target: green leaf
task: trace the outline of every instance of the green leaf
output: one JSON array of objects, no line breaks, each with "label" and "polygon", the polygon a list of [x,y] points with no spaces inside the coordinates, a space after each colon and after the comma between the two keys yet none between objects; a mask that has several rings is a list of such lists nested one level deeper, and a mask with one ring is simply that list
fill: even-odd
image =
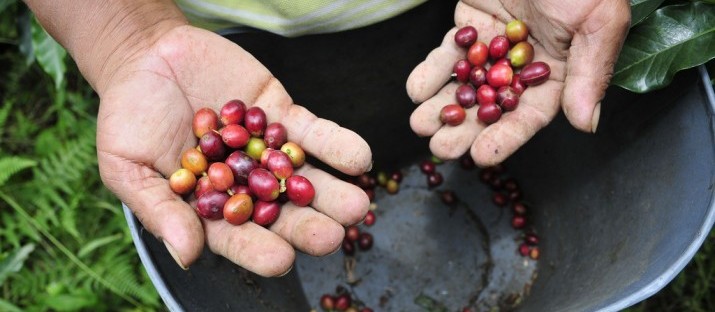
[{"label": "green leaf", "polygon": [[32,39],[32,44],[35,54],[36,59],[46,73],[50,75],[54,80],[56,89],[60,89],[64,81],[66,69],[65,61],[67,53],[64,48],[51,37],[42,27],[35,18],[33,18],[31,27]]},{"label": "green leaf", "polygon": [[27,244],[20,248],[13,251],[4,259],[0,263],[0,285],[2,285],[4,281],[11,273],[15,273],[20,271],[29,255],[35,248],[34,244]]},{"label": "green leaf", "polygon": [[118,233],[113,235],[99,238],[93,240],[84,245],[78,252],[78,257],[82,258],[96,249],[111,243],[123,237],[122,233]]},{"label": "green leaf", "polygon": [[89,307],[96,304],[97,298],[93,295],[89,293],[79,293],[77,294],[62,294],[55,296],[46,296],[43,301],[48,306],[53,309],[57,311],[77,311],[83,308]]},{"label": "green leaf", "polygon": [[24,158],[13,156],[8,157],[0,158],[0,186],[2,186],[8,181],[10,177],[24,169],[35,166],[36,162],[32,160]]},{"label": "green leaf", "polygon": [[1,297],[0,300],[0,311],[13,312],[22,312],[22,310],[18,307],[9,302],[4,300]]},{"label": "green leaf", "polygon": [[631,10],[631,27],[635,26],[641,22],[660,6],[665,0],[630,0]]},{"label": "green leaf", "polygon": [[667,86],[678,71],[700,65],[715,57],[715,5],[699,2],[680,5],[666,6],[658,10],[630,31],[615,67],[612,83],[634,92],[642,93]]}]

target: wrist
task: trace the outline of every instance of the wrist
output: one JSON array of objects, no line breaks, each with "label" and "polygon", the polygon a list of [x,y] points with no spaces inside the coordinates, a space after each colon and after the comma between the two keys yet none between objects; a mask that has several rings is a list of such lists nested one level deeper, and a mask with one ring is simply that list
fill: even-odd
[{"label": "wrist", "polygon": [[36,15],[43,26],[56,40],[66,48],[77,64],[83,75],[100,95],[115,72],[124,64],[144,54],[156,41],[173,28],[187,24],[186,19],[172,0],[154,0],[138,1],[134,0],[94,1],[59,0],[55,1],[25,0]]}]

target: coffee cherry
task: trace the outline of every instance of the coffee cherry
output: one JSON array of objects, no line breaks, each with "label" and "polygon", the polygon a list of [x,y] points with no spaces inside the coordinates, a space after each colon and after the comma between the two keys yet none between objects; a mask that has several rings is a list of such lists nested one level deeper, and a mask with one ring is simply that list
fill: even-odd
[{"label": "coffee cherry", "polygon": [[344,239],[342,244],[341,247],[341,248],[343,252],[346,256],[350,256],[354,255],[355,251],[355,246],[354,242],[352,242],[346,239]]},{"label": "coffee cherry", "polygon": [[302,176],[298,175],[294,175],[288,178],[287,178],[285,183],[287,196],[290,201],[297,206],[304,207],[311,203],[315,195],[315,191],[313,186],[311,182],[306,178]]},{"label": "coffee cherry", "polygon": [[504,111],[513,111],[518,106],[519,102],[519,96],[511,87],[507,86],[501,86],[497,91],[497,96],[496,103],[501,106]]},{"label": "coffee cherry", "polygon": [[245,114],[244,121],[244,125],[251,135],[257,137],[262,136],[265,130],[267,124],[267,120],[265,112],[259,107],[255,106],[254,107],[248,108]]},{"label": "coffee cherry", "polygon": [[212,163],[208,170],[207,176],[208,176],[211,183],[213,189],[217,191],[224,192],[228,190],[234,183],[234,176],[232,171],[230,167],[224,163],[216,162]]},{"label": "coffee cherry", "polygon": [[478,118],[481,121],[487,124],[491,124],[499,120],[501,116],[501,108],[495,103],[487,103],[480,106],[477,112]]},{"label": "coffee cherry", "polygon": [[466,113],[464,109],[461,105],[457,104],[450,104],[443,107],[440,112],[440,120],[441,122],[451,126],[455,126],[459,125],[463,122],[466,117]]},{"label": "coffee cherry", "polygon": [[443,180],[443,177],[441,173],[437,172],[433,172],[433,173],[427,175],[427,183],[429,188],[433,188],[438,186],[442,184]]},{"label": "coffee cherry", "polygon": [[252,193],[261,201],[272,201],[276,199],[280,192],[280,186],[278,181],[272,173],[265,169],[261,168],[258,168],[251,171],[248,177],[248,185]]},{"label": "coffee cherry", "polygon": [[526,41],[522,41],[513,46],[509,52],[508,57],[510,60],[513,67],[518,68],[528,64],[532,62],[534,57],[534,48],[530,43]]},{"label": "coffee cherry", "polygon": [[197,138],[201,138],[207,133],[213,130],[217,130],[219,125],[219,120],[217,114],[211,109],[206,107],[200,109],[194,114],[192,126],[193,132]]},{"label": "coffee cherry", "polygon": [[275,201],[265,202],[267,201],[256,201],[254,204],[253,212],[251,217],[254,223],[265,227],[269,226],[275,222],[278,218],[281,211],[281,207],[279,202]]},{"label": "coffee cherry", "polygon": [[461,47],[468,47],[472,45],[477,40],[478,36],[478,31],[472,26],[466,26],[459,29],[455,34],[454,38],[457,45]]},{"label": "coffee cherry", "polygon": [[520,215],[514,215],[512,219],[512,227],[516,229],[521,229],[525,227],[526,225],[526,219],[524,216]]},{"label": "coffee cherry", "polygon": [[246,110],[246,106],[244,102],[240,100],[230,100],[221,107],[220,114],[220,119],[223,125],[237,125],[243,122]]},{"label": "coffee cherry", "polygon": [[[493,66],[488,70],[486,75],[488,84],[493,88],[497,88],[510,85],[513,77],[513,71],[511,67],[506,65],[499,64]],[[523,79],[523,73],[522,75],[522,81]]]},{"label": "coffee cherry", "polygon": [[469,108],[473,107],[476,103],[476,90],[470,84],[465,84],[458,87],[455,92],[456,98],[458,104],[465,108]]},{"label": "coffee cherry", "polygon": [[360,235],[360,231],[358,227],[359,226],[353,225],[346,227],[345,234],[345,239],[351,242],[355,242],[359,239]]},{"label": "coffee cherry", "polygon": [[244,147],[248,142],[250,138],[250,134],[248,132],[243,126],[236,124],[229,124],[224,127],[220,129],[220,135],[224,144],[231,148],[235,149]]},{"label": "coffee cherry", "polygon": [[472,65],[477,66],[483,67],[486,63],[489,55],[489,49],[487,45],[483,42],[477,41],[470,47],[467,53],[467,59]]},{"label": "coffee cherry", "polygon": [[373,236],[369,233],[365,232],[361,232],[357,242],[358,243],[358,247],[363,251],[368,250],[372,247],[373,243]]},{"label": "coffee cherry", "polygon": [[248,177],[251,172],[255,169],[260,167],[259,163],[254,159],[249,156],[244,152],[239,150],[232,153],[225,159],[225,164],[229,166],[234,175],[234,182],[240,184],[247,185]]},{"label": "coffee cherry", "polygon": [[296,168],[300,167],[304,164],[305,160],[305,153],[303,149],[294,142],[287,142],[281,146],[280,150],[285,153],[290,157],[294,167]]},{"label": "coffee cherry", "polygon": [[509,50],[510,45],[508,39],[504,36],[499,35],[493,38],[490,43],[489,48],[489,55],[493,60],[497,60],[506,56]]},{"label": "coffee cherry", "polygon": [[201,196],[209,191],[213,191],[214,190],[212,186],[208,176],[203,176],[197,180],[196,187],[194,191],[194,196],[197,198],[201,197]]},{"label": "coffee cherry", "polygon": [[550,73],[550,68],[548,64],[544,62],[534,62],[527,65],[521,70],[520,75],[521,82],[528,86],[538,85],[548,80]]},{"label": "coffee cherry", "polygon": [[285,153],[279,150],[271,152],[267,160],[267,169],[272,173],[280,180],[284,180],[293,175],[293,166],[290,157]]},{"label": "coffee cherry", "polygon": [[373,226],[376,221],[376,217],[375,213],[371,210],[370,209],[367,213],[363,222],[364,225],[369,226]]},{"label": "coffee cherry", "polygon": [[425,160],[420,163],[419,167],[422,173],[426,174],[430,174],[434,173],[436,169],[436,165],[432,161],[426,160]]},{"label": "coffee cherry", "polygon": [[200,196],[197,202],[196,210],[199,216],[208,219],[215,220],[223,218],[223,212],[224,206],[230,197],[224,192],[210,191]]},{"label": "coffee cherry", "polygon": [[467,60],[463,59],[456,62],[454,66],[453,71],[456,77],[456,80],[463,83],[468,81],[469,79],[469,74],[471,70],[471,65]]},{"label": "coffee cherry", "polygon": [[287,129],[281,123],[275,122],[270,124],[266,127],[263,139],[265,143],[268,148],[276,149],[280,149],[282,145],[287,142]]},{"label": "coffee cherry", "polygon": [[516,95],[520,95],[523,93],[527,86],[521,81],[520,74],[514,74],[512,78],[512,83],[511,81],[510,87],[518,94]]},{"label": "coffee cherry", "polygon": [[251,216],[253,212],[253,204],[252,200],[250,196],[246,194],[235,194],[228,199],[224,205],[223,210],[223,218],[228,222],[234,225],[240,225],[248,221]]},{"label": "coffee cherry", "polygon": [[207,160],[212,161],[218,161],[222,160],[225,155],[225,147],[221,138],[219,134],[214,131],[208,131],[203,135],[199,141],[199,145],[202,153],[206,156]]},{"label": "coffee cherry", "polygon": [[181,162],[181,167],[187,169],[195,175],[200,175],[207,170],[208,166],[208,162],[204,154],[200,152],[194,148],[190,148],[182,153]]},{"label": "coffee cherry", "polygon": [[325,294],[321,296],[320,300],[320,304],[321,308],[325,311],[332,311],[335,307],[335,299],[332,295],[326,294]]},{"label": "coffee cherry", "polygon": [[196,176],[192,172],[187,169],[181,168],[176,171],[170,176],[169,181],[169,185],[171,189],[174,193],[182,195],[187,194],[195,190],[196,184],[197,183]]},{"label": "coffee cherry", "polygon": [[476,98],[479,105],[492,104],[496,102],[497,94],[495,89],[489,85],[486,84],[479,87],[476,92]]},{"label": "coffee cherry", "polygon": [[514,20],[509,22],[506,26],[506,31],[505,29],[506,36],[510,42],[515,43],[521,42],[527,40],[529,33],[528,29],[526,24],[520,20]]},{"label": "coffee cherry", "polygon": [[245,150],[246,154],[247,154],[252,158],[259,161],[263,152],[267,147],[264,142],[263,139],[256,137],[251,137],[246,145]]},{"label": "coffee cherry", "polygon": [[469,82],[474,86],[472,87],[477,88],[486,83],[486,75],[487,71],[484,67],[480,66],[474,66],[471,70],[469,76]]}]

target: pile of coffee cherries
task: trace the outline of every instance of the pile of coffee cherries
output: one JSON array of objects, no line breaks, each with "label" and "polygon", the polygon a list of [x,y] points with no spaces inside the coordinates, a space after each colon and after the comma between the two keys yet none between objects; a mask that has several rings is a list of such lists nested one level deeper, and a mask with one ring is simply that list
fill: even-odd
[{"label": "pile of coffee cherries", "polygon": [[500,207],[505,207],[511,203],[512,217],[511,224],[514,229],[522,231],[522,241],[518,248],[518,252],[525,257],[529,257],[534,260],[539,259],[538,237],[533,231],[527,229],[527,214],[528,210],[527,206],[523,201],[523,195],[517,181],[512,177],[508,176],[503,165],[494,166],[482,169],[480,173],[480,180],[484,183],[491,187],[494,192],[492,198],[493,203]]},{"label": "pile of coffee cherries", "polygon": [[210,108],[202,108],[195,113],[192,126],[194,135],[199,139],[198,147],[185,150],[181,157],[181,168],[174,172],[169,179],[170,189],[190,201],[192,195],[197,199],[195,209],[198,215],[207,219],[224,219],[233,225],[240,225],[250,220],[259,225],[268,226],[277,220],[281,210],[281,204],[289,201],[298,206],[306,206],[311,203],[315,195],[314,187],[307,178],[294,174],[294,169],[302,166],[305,161],[305,154],[300,146],[287,140],[287,129],[278,122],[268,124],[265,112],[259,107],[247,107],[242,100],[231,100],[224,104],[218,114]]},{"label": "pile of coffee cherries", "polygon": [[519,20],[513,20],[506,25],[505,34],[494,37],[488,45],[478,40],[478,30],[472,26],[465,26],[457,31],[454,38],[456,44],[460,47],[467,49],[466,58],[456,62],[453,68],[453,75],[458,82],[462,83],[456,90],[456,104],[449,104],[443,107],[440,113],[440,121],[451,126],[461,125],[466,116],[465,110],[478,104],[477,119],[487,124],[492,124],[501,118],[502,113],[515,110],[519,103],[519,97],[527,87],[538,85],[548,80],[550,73],[550,66],[544,62],[532,62],[534,57],[534,48],[527,40],[529,32],[525,23]]}]

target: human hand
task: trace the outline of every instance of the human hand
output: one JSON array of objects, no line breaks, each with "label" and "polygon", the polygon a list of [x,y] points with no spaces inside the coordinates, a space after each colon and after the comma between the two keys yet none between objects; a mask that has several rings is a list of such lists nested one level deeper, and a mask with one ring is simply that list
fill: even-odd
[{"label": "human hand", "polygon": [[249,106],[260,106],[265,110],[269,122],[279,121],[287,127],[289,140],[298,143],[310,154],[338,170],[353,176],[367,171],[371,164],[371,152],[366,142],[355,133],[327,120],[320,119],[299,105],[295,105],[281,84],[251,55],[233,43],[211,32],[185,25],[176,27],[165,33],[150,46],[120,64],[99,91],[101,100],[98,122],[97,144],[100,172],[104,182],[135,214],[148,230],[163,241],[174,258],[184,268],[197,259],[205,243],[214,252],[259,275],[278,276],[288,272],[293,265],[296,249],[315,256],[326,255],[338,249],[342,243],[345,226],[359,222],[366,214],[369,202],[366,194],[356,186],[340,180],[320,170],[305,164],[297,173],[306,176],[315,186],[316,194],[312,205],[315,209],[285,204],[277,221],[267,229],[250,222],[236,227],[222,220],[212,221],[199,218],[193,208],[170,190],[167,177],[180,167],[180,156],[183,151],[198,145],[191,128],[194,111],[206,106],[218,111],[225,102],[235,98],[243,100]]},{"label": "human hand", "polygon": [[[626,35],[630,19],[629,1],[619,0],[556,1],[552,0],[520,1],[501,0],[495,1],[461,0],[457,5],[455,12],[455,28],[447,33],[441,45],[430,53],[425,60],[414,69],[407,81],[407,92],[414,102],[420,104],[413,113],[410,120],[413,131],[420,136],[431,136],[430,147],[435,156],[445,159],[455,159],[469,150],[476,163],[484,167],[500,163],[515,151],[555,117],[560,106],[572,125],[581,131],[596,132],[600,114],[600,102],[609,83],[615,63]],[[527,88],[521,96],[518,109],[503,115],[499,121],[488,126],[476,119],[477,106],[467,109],[466,121],[457,127],[443,126],[438,117],[442,106],[455,102],[456,82],[448,82],[455,62],[465,57],[466,50],[454,44],[454,33],[461,27],[472,25],[479,31],[478,40],[488,44],[494,36],[504,34],[505,24],[514,19],[520,19],[528,25],[530,33],[529,41],[534,45],[535,51],[534,61],[544,61],[551,66],[551,78],[541,85]]]}]

